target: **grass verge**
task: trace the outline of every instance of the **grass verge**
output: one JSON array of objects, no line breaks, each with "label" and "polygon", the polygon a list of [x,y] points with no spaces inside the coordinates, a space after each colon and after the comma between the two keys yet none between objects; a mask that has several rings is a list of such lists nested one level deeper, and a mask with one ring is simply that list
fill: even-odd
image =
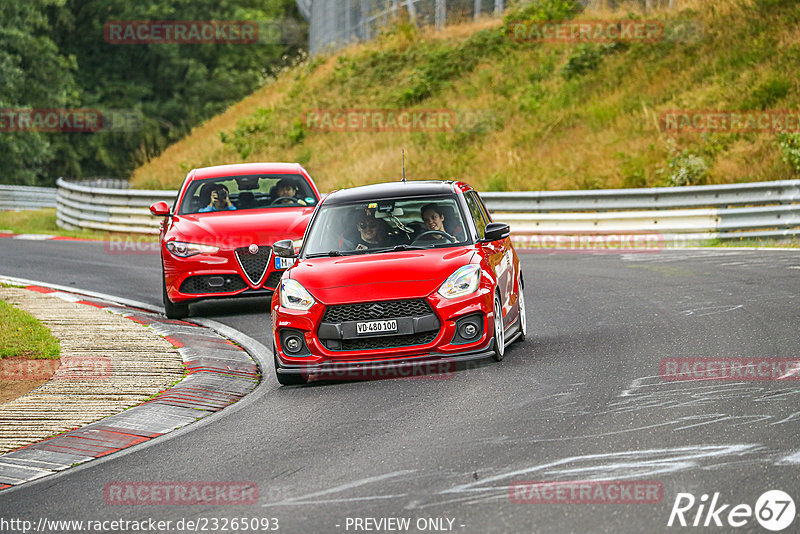
[{"label": "grass verge", "polygon": [[30,314],[11,305],[4,301],[0,300],[0,358],[55,359],[59,358],[60,352],[59,341],[53,336],[48,328]]},{"label": "grass verge", "polygon": [[[0,211],[0,232],[7,231],[17,234],[36,234],[51,235],[90,240],[107,240],[123,238],[128,234],[113,233],[93,230],[67,230],[59,227],[56,223],[56,208],[46,208],[46,209],[27,211]],[[134,234],[133,239],[135,243],[152,242],[157,242],[159,237],[155,236]]]},{"label": "grass verge", "polygon": [[[619,2],[620,11],[581,11],[578,0],[541,0],[508,12],[504,21],[494,19],[451,26],[439,32],[400,22],[372,42],[354,45],[332,55],[320,55],[284,72],[268,85],[192,131],[190,135],[135,171],[131,183],[140,188],[175,189],[190,168],[246,161],[299,161],[309,170],[322,191],[396,179],[401,175],[401,148],[405,149],[409,179],[463,179],[482,191],[561,190],[738,183],[796,178],[800,172],[800,134],[782,135],[769,130],[752,133],[665,131],[660,118],[669,110],[797,110],[800,86],[794,73],[800,54],[800,11],[795,0],[676,0],[674,9],[641,12],[641,2]],[[594,19],[655,19],[668,30],[658,42],[582,43],[514,42],[508,31],[514,21],[538,22],[571,18]],[[455,127],[447,131],[324,131],[308,119],[310,110],[345,110],[353,108],[387,110],[445,110],[455,114]]]}]

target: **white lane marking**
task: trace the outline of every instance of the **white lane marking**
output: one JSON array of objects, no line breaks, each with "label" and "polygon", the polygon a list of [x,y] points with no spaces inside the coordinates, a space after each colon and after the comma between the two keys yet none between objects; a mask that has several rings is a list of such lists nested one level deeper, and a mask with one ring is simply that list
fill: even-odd
[{"label": "white lane marking", "polygon": [[[444,494],[457,493],[508,491],[508,485],[480,487],[481,486],[530,474],[539,471],[544,471],[546,475],[555,479],[570,478],[577,474],[584,480],[607,480],[639,478],[689,469],[699,466],[702,460],[711,460],[730,455],[742,455],[760,449],[759,445],[749,444],[720,445],[712,445],[643,450],[578,456],[516,470],[484,479],[480,481],[457,485],[440,493]],[[590,464],[587,466],[575,465],[583,463]]]},{"label": "white lane marking", "polygon": [[789,266],[786,268],[791,269],[800,269],[800,266]]},{"label": "white lane marking", "polygon": [[34,234],[19,234],[13,236],[13,239],[39,241],[52,239],[57,236],[52,235]]},{"label": "white lane marking", "polygon": [[783,424],[784,423],[800,419],[800,412],[796,412],[791,415],[779,421],[771,423],[771,425]]},{"label": "white lane marking", "polygon": [[800,450],[790,455],[782,458],[775,463],[779,464],[800,464]]},{"label": "white lane marking", "polygon": [[[309,499],[348,490],[376,482],[416,472],[416,470],[402,470],[394,472],[362,479],[347,483],[324,490],[292,498],[276,503],[267,503],[261,506],[273,506],[299,504],[316,504],[326,502],[343,502],[346,500],[338,499],[315,501],[307,501]],[[392,498],[406,496],[404,495],[358,497],[353,499],[359,500],[380,499]]]},{"label": "white lane marking", "polygon": [[742,304],[737,305],[728,305],[705,307],[680,311],[687,316],[694,316],[698,317],[722,313],[724,313],[738,309],[743,308]]}]

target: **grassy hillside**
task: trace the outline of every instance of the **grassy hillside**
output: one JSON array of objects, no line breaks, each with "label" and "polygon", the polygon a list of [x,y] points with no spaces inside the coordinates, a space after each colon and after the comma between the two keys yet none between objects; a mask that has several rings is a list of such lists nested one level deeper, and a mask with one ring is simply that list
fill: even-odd
[{"label": "grassy hillside", "polygon": [[[400,177],[401,148],[405,148],[409,178],[463,179],[484,190],[584,189],[737,182],[796,178],[799,171],[798,136],[772,133],[666,133],[658,126],[661,112],[677,109],[729,110],[800,109],[800,85],[795,71],[800,60],[800,11],[796,0],[678,0],[679,9],[646,14],[663,21],[667,36],[655,43],[582,44],[568,43],[518,43],[509,37],[508,25],[514,21],[643,17],[634,10],[579,13],[570,0],[545,0],[507,14],[504,20],[490,20],[450,27],[439,33],[399,23],[375,42],[353,46],[335,55],[315,58],[282,73],[277,80],[196,129],[189,136],[134,172],[133,183],[142,188],[176,188],[191,167],[246,161],[299,161],[307,167],[323,191]],[[345,108],[418,109],[450,109],[456,118],[455,130],[447,132],[326,132],[312,129],[302,115],[308,110]]]}]

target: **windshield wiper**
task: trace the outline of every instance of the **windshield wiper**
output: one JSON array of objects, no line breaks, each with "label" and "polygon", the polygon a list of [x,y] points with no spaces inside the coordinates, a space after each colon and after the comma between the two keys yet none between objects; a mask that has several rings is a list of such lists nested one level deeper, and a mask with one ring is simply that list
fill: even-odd
[{"label": "windshield wiper", "polygon": [[315,253],[306,255],[306,258],[329,257],[340,256],[342,256],[342,253],[338,250],[331,250],[331,251],[319,253]]},{"label": "windshield wiper", "polygon": [[425,250],[431,248],[431,246],[420,246],[412,245],[400,244],[390,248],[384,248],[372,251],[380,253],[389,252],[402,251],[417,250]]}]

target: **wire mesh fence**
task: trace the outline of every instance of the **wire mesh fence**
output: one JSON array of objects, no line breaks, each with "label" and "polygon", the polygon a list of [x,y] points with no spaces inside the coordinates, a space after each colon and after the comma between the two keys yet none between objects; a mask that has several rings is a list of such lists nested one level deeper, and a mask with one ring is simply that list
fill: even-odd
[{"label": "wire mesh fence", "polygon": [[[390,22],[398,18],[406,18],[419,25],[430,25],[441,28],[448,24],[458,23],[488,15],[500,16],[511,0],[296,0],[301,13],[308,18],[310,24],[309,41],[309,50],[312,55],[327,50],[334,50],[355,41],[367,41],[372,39]],[[585,7],[613,9],[637,4],[645,12],[666,7],[671,8],[676,7],[680,0],[580,0]]]}]

